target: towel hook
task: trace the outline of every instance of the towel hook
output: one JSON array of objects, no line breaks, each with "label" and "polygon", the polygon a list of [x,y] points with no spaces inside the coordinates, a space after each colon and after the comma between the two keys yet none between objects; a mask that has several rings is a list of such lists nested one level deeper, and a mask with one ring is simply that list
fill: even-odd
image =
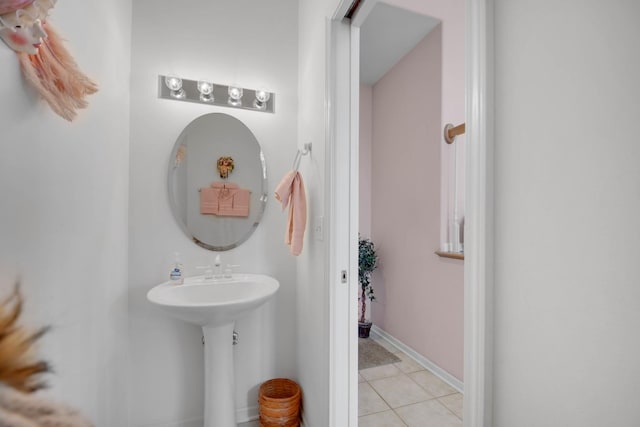
[{"label": "towel hook", "polygon": [[306,155],[310,152],[312,148],[312,144],[310,143],[305,143],[301,152],[302,155]]},{"label": "towel hook", "polygon": [[302,150],[298,149],[297,152],[295,159],[294,158],[293,170],[297,172],[299,165],[302,156],[306,155],[310,153],[312,148],[312,143],[305,143],[303,148]]},{"label": "towel hook", "polygon": [[457,126],[453,126],[450,122],[444,126],[444,139],[447,144],[451,144],[454,142],[456,135],[461,135],[465,133],[465,122]]}]

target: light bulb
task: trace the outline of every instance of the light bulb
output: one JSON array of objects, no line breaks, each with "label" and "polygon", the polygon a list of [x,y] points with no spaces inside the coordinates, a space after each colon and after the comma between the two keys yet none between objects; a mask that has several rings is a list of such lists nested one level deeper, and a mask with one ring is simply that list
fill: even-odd
[{"label": "light bulb", "polygon": [[241,87],[235,86],[229,86],[228,91],[229,96],[228,103],[230,105],[237,107],[241,106],[242,104],[243,89]]},{"label": "light bulb", "polygon": [[253,105],[254,107],[262,110],[266,108],[267,101],[271,98],[270,97],[271,93],[263,89],[259,89],[255,91],[255,99]]},{"label": "light bulb", "polygon": [[182,79],[178,77],[174,76],[165,76],[165,82],[166,86],[170,89],[172,97],[180,99],[185,97],[185,93],[182,87]]},{"label": "light bulb", "polygon": [[207,81],[203,81],[201,80],[197,82],[197,87],[200,94],[200,100],[206,102],[213,102],[214,100],[213,93],[214,85]]}]

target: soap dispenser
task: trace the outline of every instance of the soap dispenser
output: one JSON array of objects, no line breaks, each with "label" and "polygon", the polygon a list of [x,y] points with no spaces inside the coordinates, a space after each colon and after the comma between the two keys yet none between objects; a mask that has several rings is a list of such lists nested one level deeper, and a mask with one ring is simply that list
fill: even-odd
[{"label": "soap dispenser", "polygon": [[175,252],[175,260],[172,268],[170,272],[170,281],[174,284],[179,285],[183,284],[184,280],[183,269],[183,265],[180,258],[180,254],[177,252]]}]

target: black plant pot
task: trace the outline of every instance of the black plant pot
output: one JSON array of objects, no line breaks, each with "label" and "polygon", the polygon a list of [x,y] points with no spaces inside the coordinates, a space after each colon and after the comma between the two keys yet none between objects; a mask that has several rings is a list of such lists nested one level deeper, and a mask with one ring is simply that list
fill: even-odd
[{"label": "black plant pot", "polygon": [[370,331],[372,324],[371,322],[360,322],[358,323],[359,331],[359,338],[368,338],[370,334]]}]

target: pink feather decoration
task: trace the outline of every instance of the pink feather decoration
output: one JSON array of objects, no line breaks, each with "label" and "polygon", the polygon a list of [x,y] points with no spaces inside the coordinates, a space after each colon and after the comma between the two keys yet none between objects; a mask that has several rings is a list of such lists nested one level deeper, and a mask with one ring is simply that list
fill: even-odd
[{"label": "pink feather decoration", "polygon": [[13,12],[19,9],[22,9],[30,5],[35,0],[0,0],[0,15],[3,15],[7,13]]},{"label": "pink feather decoration", "polygon": [[37,54],[33,55],[18,53],[19,60],[25,77],[52,109],[55,113],[67,120],[71,121],[76,117],[78,109],[86,108],[88,104],[85,97],[96,92],[98,88],[96,84],[80,70],[70,54],[63,45],[62,39],[54,29],[47,22],[46,29],[48,36],[43,42]]}]

